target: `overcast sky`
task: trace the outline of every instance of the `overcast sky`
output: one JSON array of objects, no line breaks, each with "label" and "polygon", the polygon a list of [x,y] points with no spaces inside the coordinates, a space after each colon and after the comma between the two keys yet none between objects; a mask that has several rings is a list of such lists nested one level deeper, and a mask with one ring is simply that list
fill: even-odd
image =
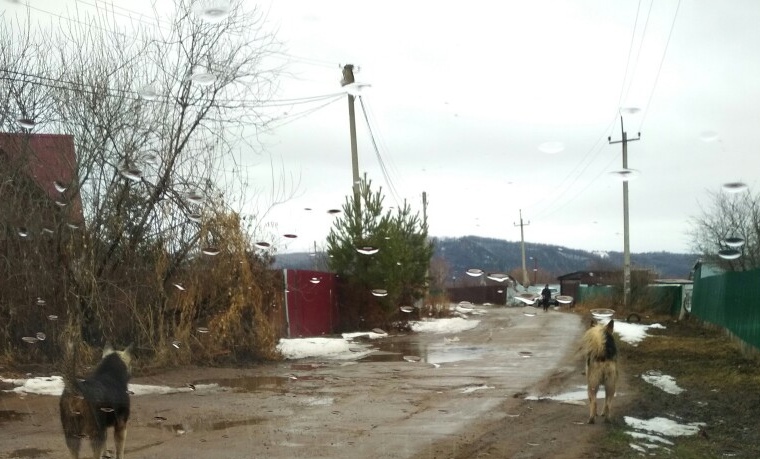
[{"label": "overcast sky", "polygon": [[[275,58],[287,65],[276,98],[298,98],[340,92],[341,65],[357,65],[356,80],[369,85],[361,95],[380,154],[374,150],[361,105],[356,101],[360,172],[385,190],[387,207],[405,199],[421,212],[423,191],[427,192],[430,236],[473,235],[519,241],[519,209],[526,223],[525,241],[583,249],[623,251],[622,182],[609,172],[622,168],[621,144],[607,144],[621,138],[619,107],[639,107],[640,113],[623,115],[629,138],[641,133],[641,140],[629,143],[629,167],[641,172],[630,184],[630,251],[689,251],[689,220],[723,183],[741,181],[757,189],[760,157],[757,153],[760,117],[760,2],[751,0],[726,2],[684,0],[506,1],[395,1],[375,2],[271,0],[260,4],[283,46]],[[352,186],[347,100],[343,98],[316,111],[317,103],[282,108],[290,116],[307,113],[262,137],[265,149],[242,157],[253,183],[271,183],[271,164],[299,179],[298,196],[268,213],[280,234],[293,233],[299,238],[280,241],[280,250],[298,251],[322,245],[333,218],[325,211],[341,207]],[[27,1],[41,10],[61,13],[61,4],[88,6],[102,0]],[[138,11],[136,0],[113,0],[116,5]],[[382,174],[377,155],[384,161],[391,183]],[[562,152],[543,151],[560,145]],[[19,6],[5,0],[6,9]]]}]

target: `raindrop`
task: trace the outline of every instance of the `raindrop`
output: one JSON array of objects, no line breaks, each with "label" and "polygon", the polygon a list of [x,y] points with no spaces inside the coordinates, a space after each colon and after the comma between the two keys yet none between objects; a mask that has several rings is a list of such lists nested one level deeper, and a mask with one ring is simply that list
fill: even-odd
[{"label": "raindrop", "polygon": [[739,193],[745,191],[749,187],[745,183],[741,182],[729,182],[731,183],[726,183],[722,185],[722,190],[728,193]]},{"label": "raindrop", "polygon": [[378,328],[373,328],[372,331],[373,332],[377,334],[385,335],[388,333],[382,329]]},{"label": "raindrop", "polygon": [[262,241],[254,243],[254,246],[260,249],[266,249],[271,247],[271,244],[267,242]]},{"label": "raindrop", "polygon": [[310,211],[313,209],[309,207],[305,207],[304,210],[306,211]]},{"label": "raindrop", "polygon": [[27,228],[23,227],[19,227],[18,230],[18,235],[23,238],[25,238],[29,236],[29,232]]},{"label": "raindrop", "polygon": [[403,356],[403,359],[408,362],[414,362],[412,363],[418,362],[422,359],[418,356]]},{"label": "raindrop", "polygon": [[400,309],[402,312],[409,313],[413,312],[414,308],[411,306],[401,306]]},{"label": "raindrop", "polygon": [[597,319],[603,319],[612,317],[614,315],[615,311],[611,309],[604,308],[600,308],[598,309],[593,309],[590,311],[593,317]]},{"label": "raindrop", "polygon": [[627,181],[635,179],[640,175],[640,171],[633,169],[622,169],[610,172],[610,174],[622,181]]},{"label": "raindrop", "polygon": [[466,271],[466,274],[472,277],[478,277],[483,275],[484,271],[481,269],[475,268],[471,268]]},{"label": "raindrop", "polygon": [[75,224],[71,223],[67,223],[67,227],[68,227],[73,230],[75,230],[79,228],[79,226]]},{"label": "raindrop", "polygon": [[539,145],[538,149],[542,152],[549,154],[555,154],[564,151],[564,143],[557,141],[548,141],[550,142],[545,142]]},{"label": "raindrop", "polygon": [[196,191],[192,191],[187,193],[186,193],[185,197],[187,201],[193,204],[202,204],[205,198],[204,196]]},{"label": "raindrop", "polygon": [[497,293],[501,294],[504,293],[504,290],[500,289],[496,291],[498,292]]},{"label": "raindrop", "polygon": [[40,297],[37,297],[36,301],[36,305],[41,306],[45,306],[47,301]]},{"label": "raindrop", "polygon": [[356,250],[359,253],[365,255],[373,255],[379,252],[379,248],[371,246],[365,246],[363,247],[357,247]]},{"label": "raindrop", "polygon": [[200,223],[202,219],[202,215],[199,213],[192,213],[188,215],[188,219],[193,222],[198,223]]},{"label": "raindrop", "polygon": [[36,334],[36,338],[40,341],[44,341],[46,338],[46,334],[42,332],[37,332]]},{"label": "raindrop", "polygon": [[509,277],[507,274],[499,273],[492,273],[487,275],[487,279],[493,280],[497,282],[503,282],[509,279]]},{"label": "raindrop", "polygon": [[313,284],[318,284],[320,283],[320,279],[317,277],[313,277],[308,281]]},{"label": "raindrop", "polygon": [[158,98],[159,94],[153,85],[146,85],[138,89],[138,94],[140,98],[151,101]]},{"label": "raindrop", "polygon": [[147,164],[154,166],[158,165],[159,161],[159,159],[157,155],[153,154],[146,154],[142,156],[141,156],[140,160]]},{"label": "raindrop", "polygon": [[733,260],[737,259],[741,256],[741,252],[738,250],[733,248],[730,248],[726,249],[722,249],[718,251],[718,256],[723,259],[728,260]]},{"label": "raindrop", "polygon": [[732,248],[738,248],[744,245],[745,241],[743,238],[739,237],[729,237],[724,240],[724,243],[728,246]]},{"label": "raindrop", "polygon": [[522,293],[515,296],[515,299],[529,305],[533,305],[538,297],[538,295],[531,293]]},{"label": "raindrop", "polygon": [[625,114],[634,115],[640,112],[642,110],[638,107],[633,106],[631,107],[622,107],[620,108],[620,112]]},{"label": "raindrop", "polygon": [[53,321],[59,320],[57,315],[52,315],[52,314],[47,316],[48,320]]},{"label": "raindrop", "polygon": [[181,342],[179,340],[175,340],[172,342],[172,346],[175,348],[179,349],[181,345]]},{"label": "raindrop", "polygon": [[353,96],[359,96],[366,90],[364,89],[368,88],[372,86],[370,84],[354,82],[344,85],[343,88],[347,93]]},{"label": "raindrop", "polygon": [[291,239],[297,238],[297,235],[291,233],[287,233],[283,235],[283,237]]},{"label": "raindrop", "polygon": [[157,421],[166,421],[167,419],[166,417],[160,416],[154,416],[154,418],[153,419]]},{"label": "raindrop", "polygon": [[388,295],[388,294],[387,290],[383,289],[373,289],[371,292],[373,296],[380,297],[384,297]]},{"label": "raindrop", "polygon": [[101,407],[100,410],[104,412],[109,413],[114,412],[114,409],[110,407]]},{"label": "raindrop", "polygon": [[193,68],[190,78],[190,80],[198,84],[203,86],[207,86],[214,83],[217,77],[213,74],[207,71],[205,68],[197,66]]},{"label": "raindrop", "polygon": [[31,129],[35,127],[36,123],[33,119],[27,118],[21,118],[17,119],[19,126],[20,126],[25,129]]},{"label": "raindrop", "polygon": [[66,185],[59,181],[54,181],[54,186],[57,191],[61,193],[65,192],[66,191],[68,187]]},{"label": "raindrop", "polygon": [[213,247],[206,247],[202,249],[202,253],[206,254],[204,255],[214,256],[218,255],[220,252],[219,248]]},{"label": "raindrop", "polygon": [[532,317],[536,316],[538,312],[538,308],[531,306],[527,306],[523,308],[523,313],[525,316]]},{"label": "raindrop", "polygon": [[556,297],[556,301],[561,304],[569,304],[573,302],[573,298],[572,296],[564,295],[560,295]]},{"label": "raindrop", "polygon": [[134,167],[124,166],[119,171],[122,176],[127,179],[133,181],[141,181],[142,177],[142,170]]},{"label": "raindrop", "polygon": [[54,234],[54,233],[53,229],[47,227],[43,227],[41,230],[43,233],[48,234]]},{"label": "raindrop", "polygon": [[38,338],[36,337],[31,337],[27,336],[22,338],[23,341],[30,344],[34,344],[38,342]]},{"label": "raindrop", "polygon": [[526,358],[532,357],[533,353],[530,351],[520,351],[519,354],[521,357]]},{"label": "raindrop", "polygon": [[713,142],[719,139],[719,134],[716,132],[711,130],[704,130],[706,131],[702,131],[699,135],[699,139],[704,142]]},{"label": "raindrop", "polygon": [[331,209],[326,212],[329,214],[335,215],[336,214],[341,213],[341,210],[337,209]]},{"label": "raindrop", "polygon": [[208,6],[197,10],[198,16],[205,21],[211,23],[217,23],[227,18],[230,12],[229,2],[217,1]]},{"label": "raindrop", "polygon": [[67,206],[67,203],[62,201],[56,200],[55,203],[58,206],[62,208]]},{"label": "raindrop", "polygon": [[206,327],[197,327],[196,330],[200,333],[205,334],[209,333],[209,329]]},{"label": "raindrop", "polygon": [[467,301],[462,301],[458,303],[457,308],[462,310],[469,311],[473,310],[474,308],[473,304],[471,302]]},{"label": "raindrop", "polygon": [[181,291],[185,291],[186,290],[185,287],[180,284],[176,283],[172,284],[179,290]]}]

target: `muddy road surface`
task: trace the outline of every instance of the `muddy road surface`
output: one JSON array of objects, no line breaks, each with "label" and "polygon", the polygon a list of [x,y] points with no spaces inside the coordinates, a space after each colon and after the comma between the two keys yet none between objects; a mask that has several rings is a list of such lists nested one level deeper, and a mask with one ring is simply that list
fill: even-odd
[{"label": "muddy road surface", "polygon": [[[587,457],[590,441],[604,427],[584,425],[588,409],[584,406],[523,400],[524,396],[558,393],[583,382],[581,363],[574,352],[583,327],[579,316],[554,310],[528,318],[519,308],[484,308],[484,314],[470,319],[481,321],[476,328],[454,334],[415,333],[394,336],[372,343],[384,350],[359,361],[312,359],[272,363],[248,369],[184,368],[148,377],[135,377],[131,382],[175,387],[174,394],[134,395],[125,451],[127,458],[475,458]],[[57,397],[3,392],[0,398],[0,458],[68,457],[58,418]],[[112,435],[109,431],[108,450],[114,451]],[[404,356],[419,356],[419,361],[404,361]],[[83,457],[92,455],[86,446]]]}]

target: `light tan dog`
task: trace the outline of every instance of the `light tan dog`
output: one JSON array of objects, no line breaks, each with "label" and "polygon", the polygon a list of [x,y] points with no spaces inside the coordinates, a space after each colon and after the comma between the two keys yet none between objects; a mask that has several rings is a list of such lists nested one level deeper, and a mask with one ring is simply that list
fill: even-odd
[{"label": "light tan dog", "polygon": [[588,395],[590,407],[590,413],[588,423],[594,423],[597,412],[597,394],[599,387],[603,385],[605,390],[605,401],[602,414],[605,418],[605,423],[610,421],[610,407],[615,393],[618,376],[617,357],[617,349],[613,333],[614,321],[610,320],[606,325],[600,324],[592,326],[584,335],[582,339],[581,349],[586,359],[586,372],[588,387]]}]

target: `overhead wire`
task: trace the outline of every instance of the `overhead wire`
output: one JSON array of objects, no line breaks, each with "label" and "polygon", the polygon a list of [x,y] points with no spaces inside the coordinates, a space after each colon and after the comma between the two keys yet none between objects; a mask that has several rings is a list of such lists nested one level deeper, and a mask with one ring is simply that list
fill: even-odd
[{"label": "overhead wire", "polygon": [[[654,5],[654,0],[651,0],[644,25],[641,38],[637,52],[636,57],[631,75],[628,82],[628,86],[626,90],[624,95],[623,100],[627,99],[629,93],[636,75],[641,54],[646,36],[647,31],[653,5]],[[623,102],[619,101],[619,105]]]},{"label": "overhead wire", "polygon": [[361,96],[358,97],[369,133],[374,150],[383,176],[394,200],[397,206],[400,205],[399,201],[400,201],[398,193],[388,171],[378,147],[372,127],[370,124],[366,109]]}]

